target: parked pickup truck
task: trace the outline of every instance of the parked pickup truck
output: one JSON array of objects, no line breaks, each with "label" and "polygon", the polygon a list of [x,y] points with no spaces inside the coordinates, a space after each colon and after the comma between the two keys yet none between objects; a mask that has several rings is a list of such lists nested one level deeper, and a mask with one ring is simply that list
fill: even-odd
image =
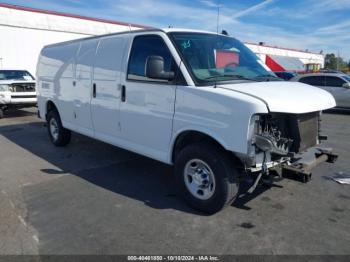
[{"label": "parked pickup truck", "polygon": [[0,118],[2,118],[4,113],[3,113],[5,109],[12,107],[20,108],[33,106],[37,103],[34,77],[26,70],[0,70]]},{"label": "parked pickup truck", "polygon": [[329,149],[320,149],[319,142],[326,137],[320,136],[320,123],[321,111],[335,106],[335,101],[331,94],[321,89],[300,83],[280,81],[253,53],[240,42],[232,37],[208,32],[177,29],[152,29],[113,34],[60,43],[44,47],[40,55],[37,68],[38,105],[40,117],[47,121],[48,133],[55,146],[66,146],[70,140],[71,130],[174,166],[175,180],[180,193],[191,206],[208,213],[215,213],[233,202],[237,196],[240,182],[247,174],[255,176],[255,182],[249,190],[253,191],[261,177],[273,175],[271,170],[287,170],[310,176],[310,168],[323,161],[333,162],[337,156]]}]

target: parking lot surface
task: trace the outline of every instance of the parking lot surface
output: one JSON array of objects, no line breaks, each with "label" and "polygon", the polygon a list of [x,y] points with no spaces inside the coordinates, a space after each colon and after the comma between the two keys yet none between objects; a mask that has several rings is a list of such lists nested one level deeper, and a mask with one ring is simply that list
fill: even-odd
[{"label": "parking lot surface", "polygon": [[304,184],[287,178],[270,187],[260,187],[254,194],[242,196],[234,205],[217,214],[210,216],[203,215],[186,206],[176,195],[171,167],[152,160],[74,133],[72,143],[64,148],[56,148],[50,142],[43,122],[36,117],[36,109],[9,112],[8,117],[0,121],[0,254],[350,254],[350,185],[339,185],[330,178],[341,172],[350,173],[350,114],[323,114],[323,133],[329,136],[326,146],[333,147],[340,156],[336,164],[324,163],[314,169],[311,182]]}]

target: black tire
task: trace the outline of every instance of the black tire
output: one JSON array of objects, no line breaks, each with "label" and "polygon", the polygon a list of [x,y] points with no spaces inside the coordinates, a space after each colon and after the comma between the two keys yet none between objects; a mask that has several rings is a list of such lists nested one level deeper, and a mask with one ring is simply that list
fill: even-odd
[{"label": "black tire", "polygon": [[[57,111],[53,110],[48,112],[47,117],[47,128],[49,136],[52,142],[55,146],[61,147],[65,146],[70,142],[71,138],[71,131],[63,127],[62,124],[60,117]],[[55,122],[57,125],[57,133],[53,134],[53,133],[51,129],[51,124]]]},{"label": "black tire", "polygon": [[[209,214],[213,214],[221,210],[233,202],[238,194],[239,186],[239,174],[235,166],[234,159],[230,158],[227,153],[216,146],[208,143],[199,143],[190,145],[181,150],[175,161],[175,176],[177,187],[185,201],[191,206],[196,209]],[[185,178],[185,171],[186,165],[198,159],[204,162],[212,171],[215,181],[215,186],[210,197],[210,198],[204,200],[199,198],[192,194],[186,185]]]},{"label": "black tire", "polygon": [[4,112],[3,109],[0,108],[0,118],[1,120],[4,116]]}]

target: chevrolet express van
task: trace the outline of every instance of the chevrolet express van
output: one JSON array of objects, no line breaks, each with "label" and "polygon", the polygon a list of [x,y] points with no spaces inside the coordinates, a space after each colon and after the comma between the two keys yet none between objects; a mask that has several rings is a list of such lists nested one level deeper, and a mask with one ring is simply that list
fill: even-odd
[{"label": "chevrolet express van", "polygon": [[[151,29],[98,36],[46,46],[41,52],[37,67],[38,104],[40,117],[47,121],[48,132],[53,145],[64,146],[70,142],[71,131],[79,133],[175,166],[175,179],[182,196],[191,206],[208,213],[214,213],[231,204],[236,199],[241,179],[247,174],[252,174],[256,179],[250,191],[255,188],[261,178],[270,174],[270,170],[284,169],[310,177],[310,168],[323,161],[334,161],[336,157],[331,151],[319,148],[320,140],[324,138],[320,133],[320,121],[321,111],[336,106],[335,101],[331,94],[321,89],[300,83],[280,81],[247,47],[232,37],[208,32],[178,29]],[[311,162],[303,161],[306,155],[314,157]]]}]

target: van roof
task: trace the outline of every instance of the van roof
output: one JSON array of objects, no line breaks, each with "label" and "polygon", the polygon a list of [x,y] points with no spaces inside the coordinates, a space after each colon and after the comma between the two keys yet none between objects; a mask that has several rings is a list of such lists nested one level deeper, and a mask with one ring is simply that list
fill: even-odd
[{"label": "van roof", "polygon": [[189,29],[181,28],[165,28],[160,30],[164,31],[165,33],[176,32],[185,32],[198,33],[216,34],[214,35],[218,34],[213,32],[208,31],[200,30]]},{"label": "van roof", "polygon": [[117,32],[108,34],[99,35],[76,39],[71,40],[52,44],[44,46],[44,48],[48,47],[57,46],[63,44],[73,43],[78,41],[94,39],[109,36],[124,34],[133,33],[133,34],[137,33],[146,32],[162,32],[166,33],[177,32],[184,32],[199,33],[203,33],[216,35],[217,33],[201,30],[188,29],[180,28],[166,28],[162,29],[158,28],[151,28],[147,29],[143,29]]}]

